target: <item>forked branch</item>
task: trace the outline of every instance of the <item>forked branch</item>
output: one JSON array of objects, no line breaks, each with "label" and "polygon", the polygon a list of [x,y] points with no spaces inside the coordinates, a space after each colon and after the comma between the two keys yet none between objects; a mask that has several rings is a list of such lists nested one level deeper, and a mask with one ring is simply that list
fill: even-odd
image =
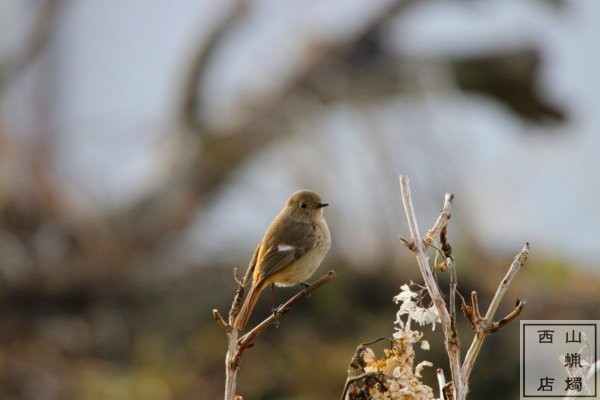
[{"label": "forked branch", "polygon": [[[400,239],[415,255],[426,287],[439,315],[445,338],[445,346],[449,359],[452,381],[444,385],[445,398],[450,399],[465,400],[468,390],[468,381],[475,362],[486,336],[500,329],[519,315],[524,306],[524,302],[518,300],[514,309],[504,318],[496,322],[492,320],[502,298],[515,275],[524,264],[527,258],[529,250],[528,243],[515,258],[507,274],[501,282],[489,307],[484,317],[481,317],[476,292],[472,292],[471,306],[466,305],[463,300],[462,308],[470,325],[476,334],[463,363],[461,363],[459,339],[456,324],[456,311],[455,300],[458,284],[455,265],[451,253],[451,248],[446,239],[446,227],[450,218],[450,207],[454,197],[451,193],[445,195],[443,209],[432,228],[422,238],[420,235],[412,202],[408,176],[400,175],[400,182],[402,197],[412,240]],[[437,234],[441,236],[442,250],[435,248],[445,256],[444,267],[450,271],[449,305],[447,305],[442,293],[433,275],[426,251],[428,246],[435,247]]]},{"label": "forked branch", "polygon": [[507,273],[500,283],[484,317],[481,319],[476,293],[472,292],[472,306],[475,312],[475,327],[476,334],[466,355],[462,368],[462,377],[467,382],[471,373],[476,359],[487,335],[496,331],[518,316],[524,307],[524,302],[519,300],[513,310],[504,318],[497,322],[493,322],[493,319],[500,302],[516,274],[523,266],[528,258],[529,250],[529,243],[526,243],[522,249],[515,257]]}]

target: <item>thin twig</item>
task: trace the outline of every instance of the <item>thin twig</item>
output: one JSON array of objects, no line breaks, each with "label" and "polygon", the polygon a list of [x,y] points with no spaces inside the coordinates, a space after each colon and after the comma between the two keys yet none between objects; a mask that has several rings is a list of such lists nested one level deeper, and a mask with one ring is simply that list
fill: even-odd
[{"label": "thin twig", "polygon": [[454,336],[451,338],[460,351],[460,344],[457,332],[456,321],[456,306],[457,278],[456,267],[454,262],[452,258],[448,257],[446,260],[446,264],[450,273],[449,292],[449,307],[450,317],[451,331]]},{"label": "thin twig", "polygon": [[230,326],[224,319],[218,310],[219,309],[213,309],[212,311],[215,321],[227,332],[229,332]]},{"label": "thin twig", "polygon": [[437,368],[436,373],[437,380],[440,393],[440,398],[441,400],[445,400],[443,391],[446,384],[446,382],[444,372],[442,368]]},{"label": "thin twig", "polygon": [[[439,314],[445,337],[445,344],[448,355],[453,383],[454,393],[453,399],[462,400],[466,397],[466,389],[463,385],[463,381],[461,373],[459,349],[456,342],[453,338],[457,338],[456,332],[452,330],[451,318],[444,299],[441,293],[429,266],[427,255],[425,253],[425,247],[419,232],[415,213],[413,207],[409,184],[409,178],[404,175],[400,175],[400,183],[403,201],[416,258],[422,275],[425,281],[426,286]],[[435,225],[429,232],[434,232],[438,229],[441,230],[450,216],[449,209],[453,196],[447,194],[445,198],[444,210]]]},{"label": "thin twig", "polygon": [[471,299],[474,316],[474,322],[477,323],[482,319],[478,301],[478,296],[476,291],[472,291],[471,295]]},{"label": "thin twig", "polygon": [[451,204],[454,198],[454,195],[450,193],[446,193],[444,199],[444,203],[442,211],[438,217],[433,227],[425,234],[424,239],[425,243],[429,245],[435,242],[435,237],[441,232],[443,228],[447,226],[448,221],[451,217],[450,210]]},{"label": "thin twig", "polygon": [[526,302],[518,300],[516,305],[514,309],[506,316],[502,319],[496,322],[493,322],[489,330],[489,333],[494,333],[513,320],[521,313],[524,307],[525,303]]},{"label": "thin twig", "polygon": [[329,272],[308,286],[297,293],[286,302],[275,309],[271,315],[260,323],[241,338],[238,340],[237,349],[231,361],[232,367],[236,369],[239,365],[239,362],[243,354],[257,336],[274,323],[282,316],[286,314],[295,304],[305,297],[311,294],[319,288],[334,279],[336,275],[334,271],[329,271]]},{"label": "thin twig", "polygon": [[331,271],[295,295],[282,305],[277,308],[272,315],[259,324],[245,335],[238,340],[239,332],[234,326],[234,322],[236,317],[239,312],[240,303],[243,296],[245,284],[249,282],[256,263],[256,252],[243,279],[239,282],[239,286],[233,301],[229,316],[229,323],[225,322],[217,309],[213,310],[213,315],[215,319],[225,330],[228,336],[228,348],[225,359],[226,371],[225,394],[225,400],[234,400],[237,381],[237,374],[240,364],[240,360],[245,350],[251,346],[252,340],[283,315],[287,313],[293,305],[299,301],[336,277],[335,273]]},{"label": "thin twig", "polygon": [[[506,292],[513,278],[525,263],[529,253],[529,243],[526,243],[521,251],[515,257],[506,275],[500,283],[484,317],[482,321],[478,321],[478,331],[474,338],[472,343],[466,355],[462,368],[462,377],[464,382],[468,382],[471,373],[476,359],[487,335],[491,333],[491,328],[493,324],[493,318],[496,311],[502,298]],[[520,301],[517,305],[518,311],[512,311],[518,315],[525,304]],[[479,315],[478,305],[475,311]]]},{"label": "thin twig", "polygon": [[529,253],[529,243],[525,243],[524,247],[522,249],[517,255],[513,261],[506,275],[499,285],[495,294],[486,313],[485,318],[491,321],[499,305],[502,298],[506,292],[512,280],[520,269],[525,263],[528,257]]}]

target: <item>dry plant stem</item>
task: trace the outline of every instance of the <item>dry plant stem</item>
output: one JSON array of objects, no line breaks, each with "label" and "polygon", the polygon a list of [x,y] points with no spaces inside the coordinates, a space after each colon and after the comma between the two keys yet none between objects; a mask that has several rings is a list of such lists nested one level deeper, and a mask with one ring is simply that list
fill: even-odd
[{"label": "dry plant stem", "polygon": [[436,373],[437,380],[440,393],[440,398],[441,400],[445,400],[443,392],[446,384],[445,376],[442,368],[437,368]]},{"label": "dry plant stem", "polygon": [[[462,378],[464,382],[468,382],[469,377],[479,352],[487,335],[492,333],[493,323],[493,318],[501,300],[514,277],[526,261],[529,253],[529,243],[526,243],[523,248],[514,259],[507,273],[499,285],[484,317],[481,321],[477,320],[477,325],[478,329],[471,345],[466,355],[462,369]],[[519,301],[516,307],[505,319],[507,323],[519,314],[525,304]],[[479,310],[476,301],[473,305],[477,316],[479,317]],[[476,300],[476,296],[472,295],[472,299]],[[496,330],[500,328],[500,326],[496,326]]]},{"label": "dry plant stem", "polygon": [[[446,306],[446,304],[429,266],[428,258],[425,252],[425,246],[421,238],[419,231],[415,213],[413,208],[408,176],[400,175],[400,183],[403,201],[412,241],[412,246],[422,275],[425,281],[426,286],[439,314],[445,337],[445,342],[446,350],[448,354],[454,390],[454,400],[463,400],[466,396],[466,389],[463,383],[463,378],[461,374],[460,359],[460,350],[456,339],[458,335],[452,328],[451,317]],[[448,207],[453,196],[447,194],[444,208]],[[449,211],[444,218],[440,217],[438,221],[443,220],[447,221],[449,217]],[[437,222],[430,232],[437,228]],[[440,231],[443,226],[442,222],[440,222]]]},{"label": "dry plant stem", "polygon": [[429,245],[435,242],[435,238],[447,224],[451,216],[450,211],[451,204],[454,198],[454,194],[446,193],[445,195],[443,209],[435,223],[433,227],[426,233],[424,237],[424,241]]},{"label": "dry plant stem", "polygon": [[448,257],[446,261],[447,266],[450,273],[449,292],[449,304],[451,331],[453,335],[456,335],[451,339],[456,342],[457,347],[460,349],[460,344],[457,332],[456,325],[456,308],[455,301],[456,303],[457,280],[456,266],[452,258]]},{"label": "dry plant stem", "polygon": [[215,321],[227,332],[230,328],[229,324],[226,322],[218,310],[219,309],[213,309],[212,311]]},{"label": "dry plant stem", "polygon": [[385,337],[381,337],[370,342],[362,343],[358,346],[352,359],[348,371],[348,376],[344,386],[343,391],[340,397],[340,400],[344,400],[352,383],[356,382],[369,377],[377,377],[381,378],[385,375],[381,371],[366,373],[364,372],[363,363],[362,358],[363,360],[364,353],[368,346],[383,340],[386,340],[393,344],[393,340]]},{"label": "dry plant stem", "polygon": [[474,322],[476,322],[476,323],[482,319],[479,306],[477,292],[472,290],[471,295],[471,302],[473,310],[474,316]]},{"label": "dry plant stem", "polygon": [[449,306],[451,325],[454,330],[456,327],[456,308],[455,304],[456,302],[457,280],[456,266],[453,260],[449,256],[446,260],[446,264],[450,274],[449,289]]},{"label": "dry plant stem", "polygon": [[493,322],[489,330],[489,333],[493,333],[497,331],[517,317],[522,311],[524,307],[525,303],[522,301],[518,300],[516,305],[514,309],[505,317],[499,321]]}]

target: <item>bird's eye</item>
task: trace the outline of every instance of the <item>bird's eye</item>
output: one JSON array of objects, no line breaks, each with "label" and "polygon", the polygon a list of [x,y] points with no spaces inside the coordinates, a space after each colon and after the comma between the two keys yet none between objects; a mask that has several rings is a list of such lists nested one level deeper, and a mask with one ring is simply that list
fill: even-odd
[{"label": "bird's eye", "polygon": [[307,204],[304,202],[300,202],[299,206],[304,209],[308,208],[307,207]]}]

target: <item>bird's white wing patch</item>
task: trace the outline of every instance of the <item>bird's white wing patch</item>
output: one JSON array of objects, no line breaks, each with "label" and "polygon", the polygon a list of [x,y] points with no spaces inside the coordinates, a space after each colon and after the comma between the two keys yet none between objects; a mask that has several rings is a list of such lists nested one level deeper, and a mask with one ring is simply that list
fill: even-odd
[{"label": "bird's white wing patch", "polygon": [[279,244],[278,246],[278,250],[279,252],[283,252],[290,251],[295,249],[295,247],[287,244]]}]

